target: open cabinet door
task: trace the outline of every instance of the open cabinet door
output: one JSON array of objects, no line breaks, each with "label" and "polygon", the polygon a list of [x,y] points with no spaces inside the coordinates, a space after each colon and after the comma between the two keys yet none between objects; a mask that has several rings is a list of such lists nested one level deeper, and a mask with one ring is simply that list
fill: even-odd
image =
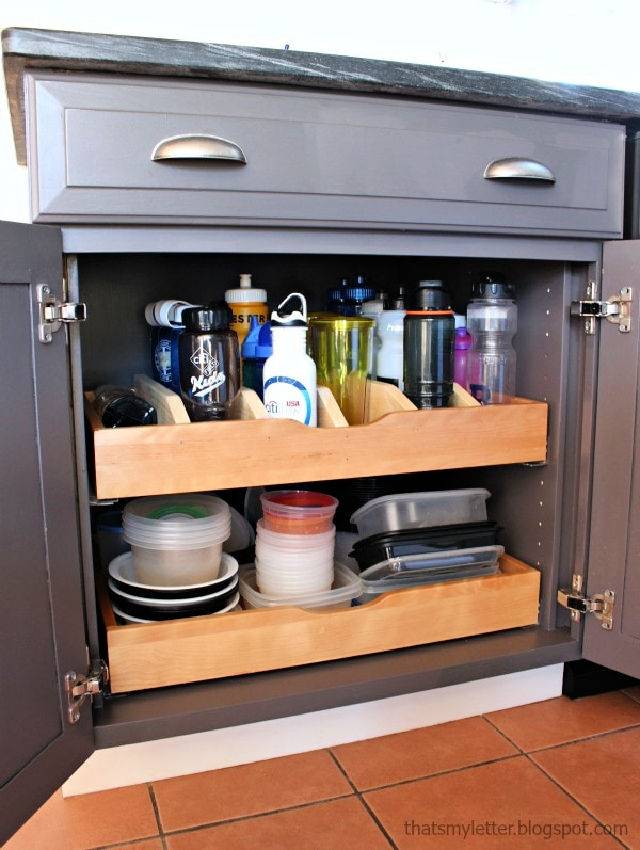
[{"label": "open cabinet door", "polygon": [[85,633],[71,417],[69,375],[65,328],[53,334],[49,343],[38,341],[37,286],[46,284],[59,298],[62,294],[62,251],[60,230],[44,226],[0,223],[0,498],[0,846],[94,750],[90,701],[82,709],[78,723],[69,723],[64,680],[68,670],[84,674],[88,667]]},{"label": "open cabinet door", "polygon": [[610,591],[614,593],[611,628],[604,628],[606,622],[591,615],[586,616],[582,656],[607,667],[640,678],[640,385],[639,381],[640,327],[640,241],[606,242],[604,253],[602,299],[606,300],[619,293],[623,287],[632,287],[631,326],[629,333],[621,333],[617,325],[601,319],[598,374],[592,508],[587,590],[589,596]]}]

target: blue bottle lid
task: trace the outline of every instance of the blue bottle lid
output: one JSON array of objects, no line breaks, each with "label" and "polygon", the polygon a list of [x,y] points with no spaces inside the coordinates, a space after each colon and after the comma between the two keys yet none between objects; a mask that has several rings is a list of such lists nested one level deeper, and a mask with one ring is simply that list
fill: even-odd
[{"label": "blue bottle lid", "polygon": [[250,328],[241,346],[241,354],[243,358],[255,358],[260,328],[259,322],[256,316],[251,316]]},{"label": "blue bottle lid", "polygon": [[258,337],[258,341],[255,352],[255,357],[261,359],[267,359],[273,353],[271,327],[270,321],[260,326]]}]

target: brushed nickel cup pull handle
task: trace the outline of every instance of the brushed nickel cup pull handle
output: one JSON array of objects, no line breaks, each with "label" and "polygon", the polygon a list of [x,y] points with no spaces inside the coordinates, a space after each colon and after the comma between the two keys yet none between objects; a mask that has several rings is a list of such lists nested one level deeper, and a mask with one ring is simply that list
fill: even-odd
[{"label": "brushed nickel cup pull handle", "polygon": [[201,161],[205,160],[224,161],[245,165],[246,159],[242,148],[234,142],[208,134],[182,134],[166,138],[156,145],[151,155],[151,160],[156,162],[167,161]]},{"label": "brushed nickel cup pull handle", "polygon": [[542,163],[530,159],[512,157],[499,159],[489,163],[484,170],[484,178],[490,180],[523,181],[538,181],[544,184],[555,184],[556,178],[552,171]]}]

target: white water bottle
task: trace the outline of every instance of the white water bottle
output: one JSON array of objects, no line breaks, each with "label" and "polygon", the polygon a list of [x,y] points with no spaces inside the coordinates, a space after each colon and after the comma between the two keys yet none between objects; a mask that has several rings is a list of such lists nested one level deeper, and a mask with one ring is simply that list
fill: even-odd
[{"label": "white water bottle", "polygon": [[[291,293],[271,314],[271,326],[273,353],[264,364],[263,376],[264,403],[268,415],[273,418],[297,420],[310,427],[317,427],[317,386],[315,361],[306,354],[307,320],[307,307],[305,297],[299,293]],[[284,311],[285,305],[293,299],[297,299],[301,305],[299,310]]]}]

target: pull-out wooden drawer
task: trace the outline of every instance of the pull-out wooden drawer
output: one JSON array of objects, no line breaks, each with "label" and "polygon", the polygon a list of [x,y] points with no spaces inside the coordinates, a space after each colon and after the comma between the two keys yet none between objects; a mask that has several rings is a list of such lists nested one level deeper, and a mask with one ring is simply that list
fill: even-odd
[{"label": "pull-out wooden drawer", "polygon": [[386,594],[366,605],[333,610],[284,608],[242,611],[155,623],[117,625],[106,591],[101,592],[101,610],[107,638],[111,690],[115,693],[175,685],[363,655],[535,624],[538,620],[540,572],[513,558],[504,556],[496,575],[434,584]]},{"label": "pull-out wooden drawer", "polygon": [[415,100],[206,82],[34,74],[28,78],[29,119],[31,123],[29,158],[34,219],[41,221],[257,224],[454,230],[603,237],[620,236],[622,227],[624,127],[566,118],[431,103]]}]

